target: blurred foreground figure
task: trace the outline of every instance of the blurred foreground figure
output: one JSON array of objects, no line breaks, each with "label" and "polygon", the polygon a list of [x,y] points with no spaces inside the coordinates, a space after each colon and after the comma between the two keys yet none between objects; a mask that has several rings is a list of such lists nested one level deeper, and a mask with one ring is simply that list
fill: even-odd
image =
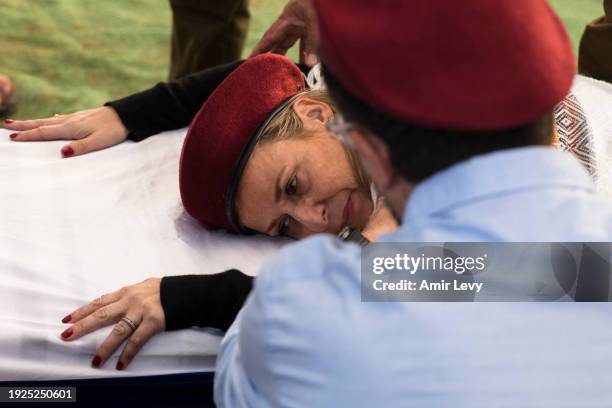
[{"label": "blurred foreground figure", "polygon": [[170,0],[173,16],[171,55],[170,79],[176,79],[207,68],[236,60],[240,58],[246,37],[249,21],[248,0]]},{"label": "blurred foreground figure", "polygon": [[612,83],[612,0],[604,0],[604,5],[605,15],[588,24],[581,39],[579,50],[579,73],[586,76]]},{"label": "blurred foreground figure", "polygon": [[[572,44],[559,18],[545,0],[490,1],[402,0],[379,4],[346,0],[315,0],[323,74],[331,96],[344,120],[330,123],[329,128],[356,149],[378,190],[402,221],[399,230],[378,238],[377,242],[610,242],[612,235],[612,208],[595,190],[591,177],[576,158],[552,148],[551,112],[566,97],[576,76]],[[363,302],[361,248],[322,234],[285,247],[268,259],[256,277],[251,294],[221,343],[215,374],[215,400],[217,407],[481,407],[612,406],[612,390],[606,370],[611,363],[612,303],[541,303]],[[499,285],[489,293],[501,300],[512,291],[511,285]]]},{"label": "blurred foreground figure", "polygon": [[5,75],[0,74],[0,118],[6,117],[12,114],[16,111],[17,105],[17,98],[15,90],[15,87],[10,78]]}]

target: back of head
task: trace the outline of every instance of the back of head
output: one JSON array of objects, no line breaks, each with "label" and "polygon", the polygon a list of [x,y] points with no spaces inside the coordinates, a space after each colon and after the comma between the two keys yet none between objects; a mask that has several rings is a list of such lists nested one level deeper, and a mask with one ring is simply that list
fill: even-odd
[{"label": "back of head", "polygon": [[390,145],[394,166],[410,181],[420,181],[434,172],[473,155],[499,149],[550,142],[550,115],[555,105],[563,99],[569,90],[575,74],[575,63],[570,40],[561,22],[545,0],[470,0],[450,2],[444,0],[418,1],[389,1],[384,4],[343,0],[330,2],[316,1],[321,39],[321,51],[328,88],[344,115],[370,129]]}]

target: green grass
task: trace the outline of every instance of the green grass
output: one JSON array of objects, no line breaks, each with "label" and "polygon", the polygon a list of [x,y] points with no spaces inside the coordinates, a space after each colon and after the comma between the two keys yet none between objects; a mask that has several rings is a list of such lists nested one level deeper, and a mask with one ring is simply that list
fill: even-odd
[{"label": "green grass", "polygon": [[[106,101],[144,89],[167,77],[169,58],[170,8],[165,0],[0,0],[1,22],[0,48],[2,52],[0,71],[14,78],[21,100],[20,109],[15,118],[29,118],[45,116],[55,113],[65,113],[101,105]],[[586,23],[604,13],[601,0],[550,0],[567,25],[576,47]],[[285,4],[285,0],[251,0],[252,19],[244,55],[248,55],[251,49]],[[297,57],[294,50],[289,56]]]},{"label": "green grass", "polygon": [[549,0],[551,4],[559,14],[563,20],[569,32],[573,42],[575,50],[577,50],[580,38],[587,23],[604,14],[603,5],[603,0]]}]

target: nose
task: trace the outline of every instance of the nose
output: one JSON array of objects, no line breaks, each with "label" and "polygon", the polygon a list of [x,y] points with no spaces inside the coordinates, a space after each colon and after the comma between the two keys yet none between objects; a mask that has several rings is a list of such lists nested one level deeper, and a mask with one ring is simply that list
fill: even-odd
[{"label": "nose", "polygon": [[293,218],[309,230],[315,233],[325,232],[328,226],[328,212],[325,203],[316,203],[316,204],[304,202],[299,202],[294,208],[293,214],[291,214]]}]

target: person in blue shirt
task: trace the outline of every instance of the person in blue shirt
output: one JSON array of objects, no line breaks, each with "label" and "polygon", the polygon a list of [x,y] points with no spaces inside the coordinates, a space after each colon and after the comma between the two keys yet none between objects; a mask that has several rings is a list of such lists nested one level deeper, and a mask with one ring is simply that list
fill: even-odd
[{"label": "person in blue shirt", "polygon": [[[587,172],[572,156],[550,148],[552,109],[570,89],[575,67],[571,45],[562,24],[544,0],[499,1],[473,0],[451,3],[442,0],[394,2],[387,6],[341,0],[316,2],[322,60],[328,88],[347,122],[336,122],[332,128],[357,148],[374,182],[403,222],[399,230],[378,239],[386,242],[503,241],[612,241],[612,204],[597,195]],[[268,261],[258,275],[253,291],[221,344],[215,380],[215,402],[222,407],[372,407],[609,406],[612,402],[612,386],[607,368],[612,364],[612,307],[606,303],[367,303],[361,301],[360,247],[320,235],[286,247]]]}]

